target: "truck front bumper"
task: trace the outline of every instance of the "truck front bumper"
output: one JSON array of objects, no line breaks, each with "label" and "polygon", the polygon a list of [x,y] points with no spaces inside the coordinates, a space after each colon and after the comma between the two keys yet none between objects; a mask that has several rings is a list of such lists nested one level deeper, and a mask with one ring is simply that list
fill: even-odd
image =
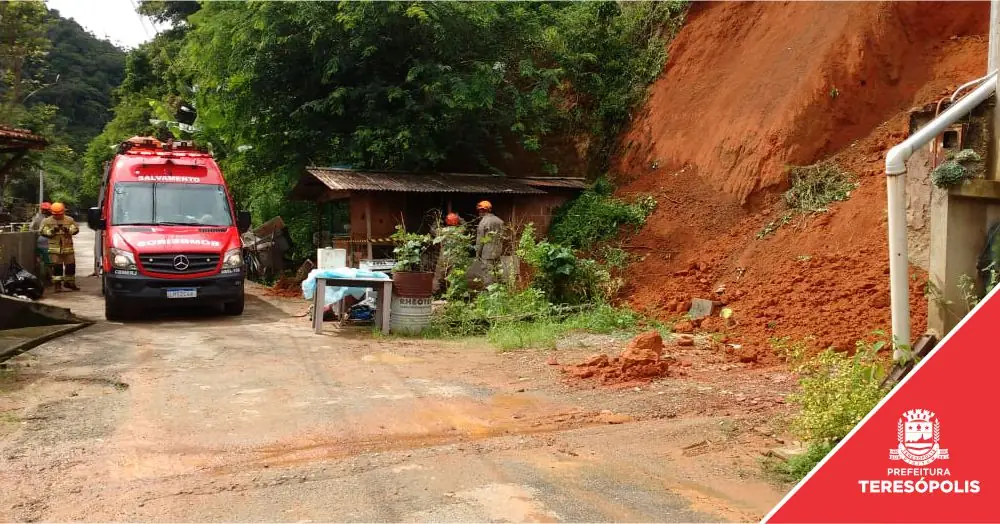
[{"label": "truck front bumper", "polygon": [[[209,303],[224,303],[240,300],[244,293],[245,274],[241,273],[222,274],[199,278],[179,279],[158,278],[139,274],[135,275],[107,274],[103,275],[105,295],[119,302],[138,303],[153,305],[189,305]],[[174,290],[194,290],[195,297],[171,298],[167,293]]]}]

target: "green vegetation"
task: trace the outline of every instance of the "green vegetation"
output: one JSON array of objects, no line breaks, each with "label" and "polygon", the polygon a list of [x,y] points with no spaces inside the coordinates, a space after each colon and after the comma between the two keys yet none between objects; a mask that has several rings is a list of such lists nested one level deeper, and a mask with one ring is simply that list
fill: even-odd
[{"label": "green vegetation", "polygon": [[[805,357],[805,341],[794,342],[786,338],[771,341],[775,348],[794,364],[800,376],[800,391],[789,398],[800,409],[791,422],[791,429],[797,437],[808,444],[807,452],[786,463],[769,464],[765,468],[784,474],[792,480],[798,480],[806,474],[875,407],[888,391],[881,385],[887,373],[880,352],[887,345],[883,339],[872,343],[857,341],[854,356],[828,349],[810,358]],[[883,337],[884,333],[876,332],[876,336]]]},{"label": "green vegetation", "polygon": [[[519,288],[514,284],[493,284],[479,294],[473,294],[464,286],[461,293],[445,293],[450,302],[433,319],[431,329],[424,333],[428,337],[459,337],[484,336],[497,347],[504,350],[532,347],[552,348],[560,338],[573,331],[583,331],[592,333],[632,335],[642,329],[664,329],[662,325],[625,308],[612,306],[610,302],[621,286],[621,279],[613,276],[616,267],[578,256],[577,252],[563,245],[536,240],[533,224],[526,224],[521,234],[516,251],[522,262],[530,268],[528,285]],[[451,263],[448,280],[457,279],[465,280],[465,266]],[[624,264],[628,255],[618,247],[605,249],[617,263]]]},{"label": "green vegetation", "polygon": [[789,168],[789,172],[792,186],[785,194],[785,202],[790,209],[803,213],[826,212],[830,203],[847,200],[857,185],[852,176],[833,162],[828,161],[808,166],[798,166]]},{"label": "green vegetation", "polygon": [[298,248],[310,250],[313,230],[312,206],[284,198],[307,164],[350,165],[360,168],[505,172],[516,165],[535,165],[550,174],[579,169],[576,149],[565,144],[588,144],[581,159],[591,173],[602,172],[632,108],[643,100],[648,84],[662,71],[667,41],[682,24],[687,2],[584,3],[434,2],[194,3],[144,0],[140,11],[174,23],[174,28],[130,52],[112,120],[88,149],[84,189],[92,196],[111,145],[134,134],[175,134],[209,144],[227,175],[240,206],[251,210],[257,222],[282,215]]},{"label": "green vegetation", "polygon": [[658,204],[655,199],[649,196],[640,197],[635,203],[629,203],[613,197],[613,188],[607,180],[599,179],[595,186],[558,210],[551,226],[550,236],[554,242],[576,249],[588,249],[596,243],[606,241],[620,234],[623,228],[633,231],[645,224],[646,220]]},{"label": "green vegetation", "polygon": [[529,224],[522,233],[517,252],[518,256],[534,270],[534,286],[555,302],[562,303],[577,304],[592,301],[600,301],[610,297],[606,286],[611,280],[610,273],[602,268],[592,260],[578,258],[569,247],[545,241],[536,241],[534,237],[534,228]]},{"label": "green vegetation", "polygon": [[785,482],[797,482],[803,478],[821,461],[832,451],[834,444],[827,442],[818,442],[808,447],[804,453],[790,457],[787,461],[771,458],[764,461],[763,466],[765,471]]},{"label": "green vegetation", "polygon": [[471,297],[467,275],[468,269],[472,261],[473,239],[470,233],[460,226],[438,227],[433,243],[439,246],[446,286],[444,298],[450,301],[465,301]]},{"label": "green vegetation", "polygon": [[847,200],[857,184],[853,176],[831,161],[825,161],[809,166],[794,166],[788,168],[791,188],[784,193],[784,201],[789,210],[780,217],[768,223],[756,235],[756,239],[764,239],[792,220],[796,214],[806,214],[826,212],[832,203]]},{"label": "green vegetation", "polygon": [[965,149],[954,153],[950,153],[948,159],[936,167],[931,173],[931,180],[937,187],[946,189],[958,185],[974,176],[975,170],[975,166],[983,160],[974,150],[969,149]]},{"label": "green vegetation", "polygon": [[[18,203],[36,203],[38,192],[38,170],[44,168],[46,198],[78,207],[83,164],[82,154],[91,140],[108,122],[112,91],[123,79],[125,52],[86,32],[74,21],[61,18],[56,10],[49,11],[41,1],[0,2],[0,34],[4,35],[0,47],[0,123],[31,130],[45,137],[51,143],[46,150],[27,154],[0,187],[5,207]],[[0,164],[10,155],[0,154]]]},{"label": "green vegetation", "polygon": [[555,305],[548,301],[542,291],[532,287],[519,291],[495,283],[469,303],[457,302],[449,303],[441,314],[434,317],[432,326],[424,335],[431,338],[486,336],[489,341],[501,350],[528,348],[554,348],[558,339],[573,331],[584,331],[592,333],[631,335],[643,328],[663,328],[659,324],[645,319],[636,313],[624,308],[617,308],[604,303],[578,306]]},{"label": "green vegetation", "polygon": [[401,226],[397,225],[395,231],[391,237],[396,245],[393,251],[396,259],[396,264],[393,270],[397,272],[418,271],[425,270],[422,266],[422,258],[432,241],[431,235],[413,233],[409,233]]}]

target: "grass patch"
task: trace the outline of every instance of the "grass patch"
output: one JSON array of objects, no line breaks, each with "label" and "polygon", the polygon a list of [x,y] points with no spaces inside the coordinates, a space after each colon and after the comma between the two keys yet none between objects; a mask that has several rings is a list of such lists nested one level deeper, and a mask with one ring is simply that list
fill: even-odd
[{"label": "grass patch", "polygon": [[808,166],[797,166],[789,168],[792,186],[785,194],[785,201],[789,208],[796,211],[805,213],[826,212],[830,203],[847,200],[852,192],[857,186],[853,176],[833,162],[828,161]]},{"label": "grass patch", "polygon": [[765,457],[761,466],[766,474],[782,482],[797,482],[806,476],[834,447],[831,443],[822,442],[811,444],[803,454],[790,457],[787,461],[774,457]]},{"label": "grass patch", "polygon": [[[664,325],[626,308],[620,308],[604,303],[569,306],[554,305],[548,302],[541,291],[531,288],[515,291],[498,286],[479,294],[471,303],[459,302],[451,303],[434,315],[430,326],[418,336],[425,339],[457,339],[484,338],[503,351],[530,348],[554,348],[558,340],[572,332],[631,335],[647,329],[655,329],[667,336],[670,330]],[[407,336],[376,334],[378,338]]]},{"label": "grass patch", "polygon": [[582,332],[598,334],[636,334],[643,326],[655,329],[662,328],[658,323],[647,321],[629,309],[618,309],[602,303],[593,309],[577,312],[565,317],[552,316],[533,321],[502,323],[491,326],[487,334],[488,340],[499,349],[506,350],[533,348],[555,348],[558,340],[572,332]]}]

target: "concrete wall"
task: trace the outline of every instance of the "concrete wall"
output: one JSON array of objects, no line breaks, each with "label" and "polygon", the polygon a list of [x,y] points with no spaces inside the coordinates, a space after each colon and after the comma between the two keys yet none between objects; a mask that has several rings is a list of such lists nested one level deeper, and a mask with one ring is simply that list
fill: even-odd
[{"label": "concrete wall", "polygon": [[[976,174],[976,178],[952,189],[930,188],[930,235],[928,269],[931,292],[928,298],[928,330],[943,338],[968,312],[962,281],[967,278],[979,280],[977,265],[985,244],[987,230],[1000,219],[1000,200],[996,173],[985,167],[982,172]],[[951,149],[973,149],[986,160],[983,166],[989,166],[995,152],[991,151],[993,99],[978,106],[960,127],[961,142]],[[925,149],[920,156],[914,155],[908,163],[908,177],[922,169],[930,157]],[[932,113],[917,119],[925,122],[933,117]],[[983,282],[978,282],[978,292],[983,293]]]},{"label": "concrete wall", "polygon": [[[915,151],[907,162],[906,185],[908,243],[910,263],[926,271],[930,269],[931,225],[931,217],[935,201],[941,200],[943,191],[934,187],[930,175],[933,168],[946,160],[948,155],[967,147],[980,148],[973,142],[981,142],[984,131],[975,124],[959,123],[949,129],[949,141],[944,141],[943,136]],[[911,114],[910,125],[910,135],[930,122],[935,116],[935,104],[931,104]],[[952,142],[953,137],[958,137],[958,142]]]},{"label": "concrete wall", "polygon": [[37,276],[39,273],[37,270],[35,258],[35,250],[37,233],[31,232],[0,232],[0,278],[6,276],[10,261],[12,257],[16,258],[17,262],[25,269]]}]

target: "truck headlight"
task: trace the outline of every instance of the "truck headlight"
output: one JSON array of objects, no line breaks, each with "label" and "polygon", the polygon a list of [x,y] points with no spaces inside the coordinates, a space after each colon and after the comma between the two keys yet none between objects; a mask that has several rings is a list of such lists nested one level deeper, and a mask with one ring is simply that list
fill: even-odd
[{"label": "truck headlight", "polygon": [[242,254],[240,249],[231,249],[224,254],[223,261],[223,268],[228,269],[235,269],[243,267],[243,261]]},{"label": "truck headlight", "polygon": [[112,267],[116,269],[129,270],[136,270],[137,268],[133,253],[128,251],[116,248],[109,248],[109,252],[111,260]]}]

